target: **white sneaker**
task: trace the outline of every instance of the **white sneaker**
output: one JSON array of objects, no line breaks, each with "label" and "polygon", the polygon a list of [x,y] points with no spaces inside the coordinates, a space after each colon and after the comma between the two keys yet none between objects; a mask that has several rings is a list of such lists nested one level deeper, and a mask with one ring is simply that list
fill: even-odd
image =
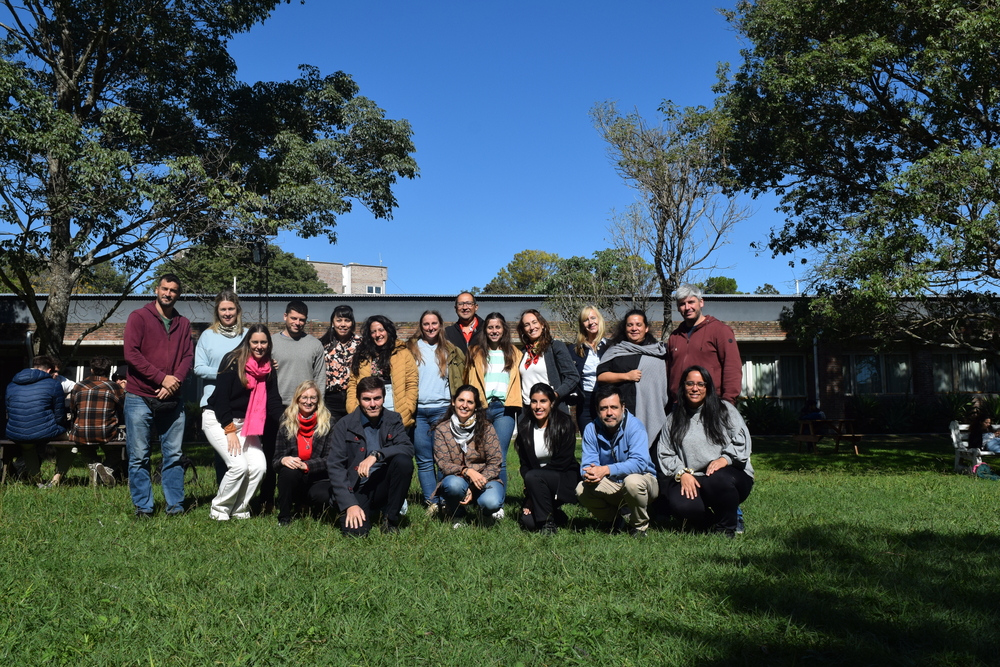
[{"label": "white sneaker", "polygon": [[494,521],[498,521],[502,520],[505,516],[504,508],[502,507],[491,515]]},{"label": "white sneaker", "polygon": [[400,516],[406,516],[406,515],[408,511],[408,502],[405,498],[404,501],[400,510]]},{"label": "white sneaker", "polygon": [[455,523],[454,523],[452,527],[454,529],[460,529],[465,527],[467,522],[463,521],[459,521]]}]

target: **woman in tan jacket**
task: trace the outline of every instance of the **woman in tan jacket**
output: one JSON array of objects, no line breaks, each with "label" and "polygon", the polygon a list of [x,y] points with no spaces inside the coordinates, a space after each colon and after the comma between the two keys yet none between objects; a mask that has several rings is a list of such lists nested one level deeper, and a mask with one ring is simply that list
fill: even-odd
[{"label": "woman in tan jacket", "polygon": [[404,427],[409,428],[414,425],[418,391],[418,375],[415,360],[403,341],[398,341],[395,325],[387,318],[381,315],[374,315],[366,320],[361,332],[361,342],[352,360],[351,375],[348,381],[346,404],[348,414],[352,412],[359,406],[356,394],[357,383],[364,377],[375,376],[386,382],[384,407],[400,414]]},{"label": "woman in tan jacket", "polygon": [[507,482],[506,459],[516,420],[521,410],[521,386],[519,368],[523,355],[512,343],[507,322],[501,313],[493,312],[486,316],[483,325],[471,342],[466,373],[466,382],[477,389],[482,406],[486,409],[487,416],[496,431],[502,453],[502,464],[500,479],[505,486]]}]

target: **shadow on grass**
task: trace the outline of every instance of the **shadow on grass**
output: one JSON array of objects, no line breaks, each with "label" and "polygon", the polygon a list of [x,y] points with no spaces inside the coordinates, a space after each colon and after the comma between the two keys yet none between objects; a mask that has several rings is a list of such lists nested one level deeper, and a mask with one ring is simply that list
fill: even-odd
[{"label": "shadow on grass", "polygon": [[996,621],[1000,606],[993,582],[1000,573],[1000,536],[975,533],[949,535],[930,532],[866,534],[855,525],[845,524],[802,529],[777,542],[779,546],[768,553],[718,558],[719,564],[739,572],[730,580],[707,583],[708,594],[724,602],[735,631],[727,636],[709,635],[678,617],[660,619],[656,632],[692,637],[715,648],[691,665],[751,665],[818,664],[981,665],[996,664]]},{"label": "shadow on grass", "polygon": [[881,473],[900,474],[916,472],[952,472],[954,452],[949,439],[943,435],[871,436],[862,441],[859,447],[861,455],[857,457],[846,443],[842,443],[839,453],[835,453],[832,439],[820,442],[816,453],[798,452],[798,444],[787,437],[754,437],[753,442],[753,459],[755,468],[780,471],[843,472],[852,474]]}]

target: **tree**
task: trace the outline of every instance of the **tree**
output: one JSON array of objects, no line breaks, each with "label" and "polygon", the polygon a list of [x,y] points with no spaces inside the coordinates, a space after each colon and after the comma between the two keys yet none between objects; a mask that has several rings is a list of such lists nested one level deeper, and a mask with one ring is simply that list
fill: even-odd
[{"label": "tree", "polygon": [[755,289],[754,294],[765,295],[779,295],[780,291],[771,284],[769,283],[765,283]]},{"label": "tree", "polygon": [[719,295],[729,295],[742,294],[738,290],[737,281],[733,278],[722,276],[711,276],[704,283],[700,285],[705,293]]},{"label": "tree", "polygon": [[539,284],[554,274],[558,267],[560,259],[558,255],[538,250],[526,250],[516,253],[511,262],[499,271],[497,275],[482,289],[481,293],[488,294],[539,294]]},{"label": "tree", "polygon": [[1000,277],[1000,229],[997,206],[1000,177],[1000,97],[997,93],[1000,65],[995,45],[1000,26],[1000,7],[994,2],[971,3],[960,0],[866,0],[848,3],[761,0],[740,3],[728,19],[749,43],[743,62],[724,98],[733,123],[729,150],[736,179],[753,194],[772,190],[780,194],[786,224],[772,231],[768,247],[778,255],[806,247],[822,257],[809,275],[818,296],[808,309],[814,328],[875,337],[876,341],[906,340],[985,350],[994,350],[1000,321],[995,291]]},{"label": "tree", "polygon": [[238,294],[260,293],[263,288],[269,293],[290,294],[324,294],[332,292],[329,286],[320,280],[314,267],[308,262],[282,250],[274,245],[267,245],[264,257],[254,261],[254,250],[248,245],[219,248],[202,246],[191,249],[163,263],[160,268],[162,272],[173,272],[180,278],[185,292],[213,296],[223,289],[232,286],[235,277]]},{"label": "tree", "polygon": [[[22,299],[34,319],[40,352],[60,353],[71,294],[88,274],[107,264],[126,278],[121,295],[145,281],[151,266],[193,244],[261,238],[289,228],[306,237],[324,234],[334,243],[336,219],[358,201],[378,217],[388,218],[397,204],[391,189],[397,178],[417,175],[409,123],[385,119],[383,111],[358,93],[358,86],[343,72],[325,76],[304,65],[297,80],[249,85],[236,81],[236,66],[226,49],[228,39],[265,19],[281,0],[252,0],[187,3],[152,0],[23,0],[2,0],[7,13],[0,20],[6,38],[0,46],[0,230],[0,282]],[[41,309],[32,276],[49,275],[53,287]],[[117,304],[76,342],[104,323]]]},{"label": "tree", "polygon": [[640,256],[626,253],[620,249],[613,248],[597,251],[589,258],[576,256],[560,260],[555,272],[537,285],[539,293],[548,295],[547,303],[566,323],[575,323],[582,308],[588,305],[596,306],[612,321],[618,307],[647,309],[650,298],[657,292],[657,282],[654,268]]},{"label": "tree", "polygon": [[636,246],[642,255],[651,258],[663,296],[663,321],[670,322],[672,304],[668,298],[692,270],[717,268],[709,262],[712,253],[723,244],[734,225],[751,213],[723,191],[723,183],[728,123],[719,109],[693,108],[679,109],[670,102],[664,102],[659,109],[661,117],[657,124],[650,124],[637,113],[621,115],[612,101],[594,106],[590,113],[595,126],[607,144],[608,154],[620,175],[637,193],[637,202],[612,221],[612,237],[616,245],[630,254]]}]

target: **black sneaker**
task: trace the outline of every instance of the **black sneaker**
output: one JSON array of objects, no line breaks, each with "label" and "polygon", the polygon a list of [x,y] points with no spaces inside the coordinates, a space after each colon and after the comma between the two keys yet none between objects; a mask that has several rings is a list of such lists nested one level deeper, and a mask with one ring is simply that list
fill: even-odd
[{"label": "black sneaker", "polygon": [[391,523],[387,519],[383,519],[380,528],[381,532],[386,535],[396,535],[400,534],[400,530],[399,526]]},{"label": "black sneaker", "polygon": [[291,525],[292,521],[290,518],[279,518],[278,521],[278,526],[281,527],[287,527]]},{"label": "black sneaker", "polygon": [[632,538],[640,540],[647,538],[647,530],[641,530],[633,528],[629,528],[629,534]]},{"label": "black sneaker", "polygon": [[543,535],[556,535],[558,531],[558,527],[557,523],[550,519],[550,520],[545,522],[538,532]]},{"label": "black sneaker", "polygon": [[136,508],[134,515],[136,519],[141,520],[145,520],[152,519],[154,513],[150,511],[143,511]]}]

